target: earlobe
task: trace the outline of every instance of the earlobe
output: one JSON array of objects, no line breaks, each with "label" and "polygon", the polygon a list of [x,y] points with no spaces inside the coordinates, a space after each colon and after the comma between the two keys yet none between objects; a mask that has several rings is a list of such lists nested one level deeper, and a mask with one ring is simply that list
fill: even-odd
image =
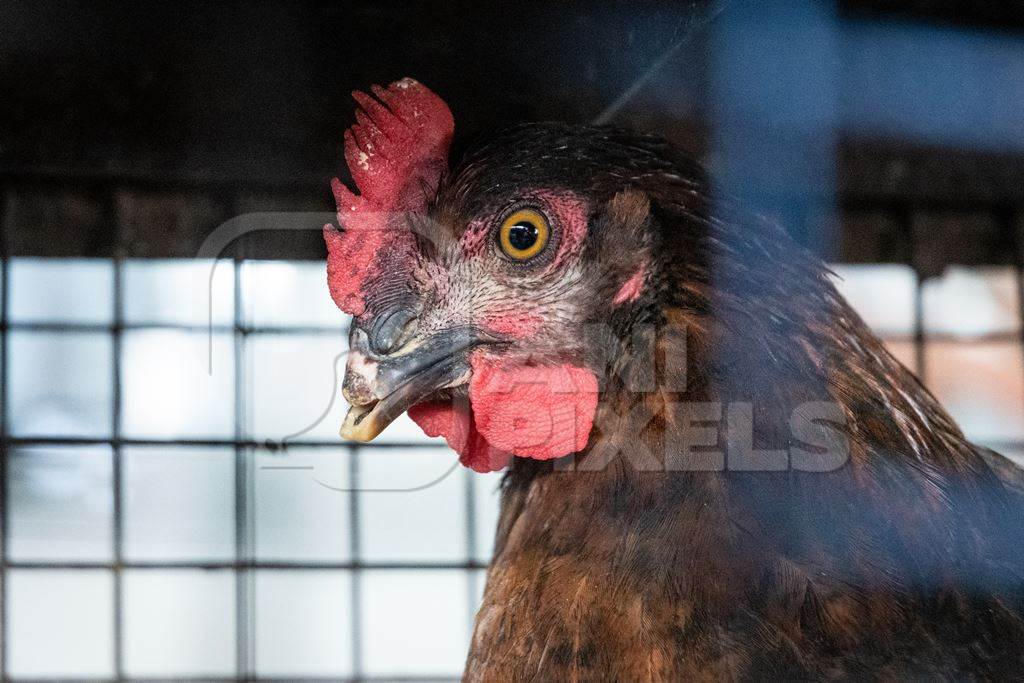
[{"label": "earlobe", "polygon": [[623,304],[630,303],[637,300],[642,292],[647,271],[647,266],[644,261],[639,267],[621,286],[613,298],[613,305],[617,306]]},{"label": "earlobe", "polygon": [[608,284],[613,306],[619,306],[637,300],[642,292],[650,265],[651,220],[650,201],[646,194],[638,190],[628,189],[616,194],[606,205],[597,246],[597,259],[606,269],[605,280]]}]

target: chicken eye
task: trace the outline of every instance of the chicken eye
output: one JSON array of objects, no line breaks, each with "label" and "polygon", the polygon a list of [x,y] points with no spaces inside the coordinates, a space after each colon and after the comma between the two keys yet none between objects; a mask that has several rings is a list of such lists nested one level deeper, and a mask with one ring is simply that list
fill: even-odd
[{"label": "chicken eye", "polygon": [[499,230],[499,245],[504,254],[516,261],[522,261],[527,260],[535,256],[543,250],[549,240],[550,228],[548,221],[540,212],[533,209],[521,209],[510,214],[502,223]]}]

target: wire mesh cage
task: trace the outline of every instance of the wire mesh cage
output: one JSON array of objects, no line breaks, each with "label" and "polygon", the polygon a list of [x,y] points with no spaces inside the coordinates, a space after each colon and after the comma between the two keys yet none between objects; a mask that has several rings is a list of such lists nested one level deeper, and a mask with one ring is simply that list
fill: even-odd
[{"label": "wire mesh cage", "polygon": [[[464,648],[493,524],[495,477],[469,477],[445,448],[400,424],[387,445],[347,447],[334,436],[342,409],[334,406],[336,360],[344,343],[344,323],[323,291],[320,263],[224,262],[215,267],[213,332],[161,292],[180,291],[210,272],[214,264],[191,261],[9,259],[4,265],[5,448],[4,547],[6,635],[7,671],[16,678],[55,675],[155,677],[179,676],[342,677],[454,673]],[[39,285],[57,274],[77,293],[71,300],[55,300]],[[379,635],[371,646],[361,635],[367,627]],[[407,657],[396,662],[389,648],[400,645]],[[374,623],[400,612],[400,623]]]}]

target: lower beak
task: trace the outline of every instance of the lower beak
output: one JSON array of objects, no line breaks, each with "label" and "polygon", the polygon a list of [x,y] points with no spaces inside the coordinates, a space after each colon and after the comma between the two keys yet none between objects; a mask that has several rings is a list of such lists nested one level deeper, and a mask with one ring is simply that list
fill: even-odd
[{"label": "lower beak", "polygon": [[350,352],[347,364],[343,392],[346,399],[351,405],[340,431],[341,438],[362,442],[369,442],[382,432],[391,422],[412,406],[438,391],[463,384],[468,378],[470,370],[468,358],[469,350],[485,341],[473,329],[457,328],[443,331],[426,338],[415,339],[393,353],[383,356],[375,356],[368,351],[363,330],[354,326],[350,338]]}]

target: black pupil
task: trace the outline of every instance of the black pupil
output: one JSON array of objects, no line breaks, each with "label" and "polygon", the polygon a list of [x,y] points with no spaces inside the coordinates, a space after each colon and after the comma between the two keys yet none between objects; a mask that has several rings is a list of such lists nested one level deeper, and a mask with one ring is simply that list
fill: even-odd
[{"label": "black pupil", "polygon": [[525,221],[514,224],[510,229],[508,237],[510,245],[518,251],[526,251],[536,244],[538,237],[538,230],[535,225]]}]

